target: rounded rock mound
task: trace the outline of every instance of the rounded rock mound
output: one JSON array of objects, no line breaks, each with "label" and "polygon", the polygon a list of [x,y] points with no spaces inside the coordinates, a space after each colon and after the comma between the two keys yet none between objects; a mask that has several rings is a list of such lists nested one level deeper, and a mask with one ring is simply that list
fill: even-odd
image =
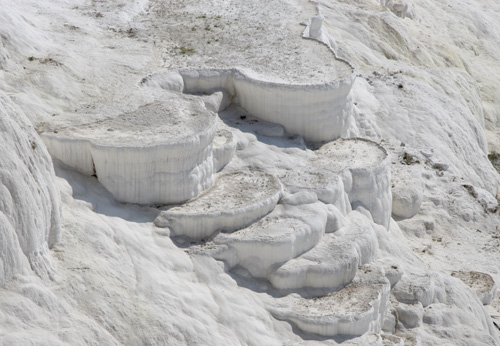
[{"label": "rounded rock mound", "polygon": [[347,194],[345,194],[343,182],[339,175],[333,172],[317,167],[312,166],[307,166],[297,167],[293,170],[287,170],[282,172],[279,176],[280,180],[288,192],[295,193],[301,191],[309,191],[315,193],[319,200],[327,204],[332,204],[339,208],[344,214],[350,211],[350,205]]},{"label": "rounded rock mound", "polygon": [[405,218],[410,218],[417,214],[423,201],[424,187],[419,167],[414,167],[402,166],[400,167],[392,167],[393,176],[392,187],[392,214],[398,217]]}]

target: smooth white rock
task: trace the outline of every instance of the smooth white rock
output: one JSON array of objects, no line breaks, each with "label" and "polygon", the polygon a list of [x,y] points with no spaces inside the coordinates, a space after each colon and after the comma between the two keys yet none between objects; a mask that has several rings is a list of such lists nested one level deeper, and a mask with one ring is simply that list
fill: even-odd
[{"label": "smooth white rock", "polygon": [[397,320],[396,319],[396,314],[395,310],[391,309],[390,308],[388,312],[386,315],[382,325],[382,329],[384,332],[394,334],[396,331]]},{"label": "smooth white rock", "polygon": [[280,180],[283,184],[287,191],[293,193],[304,190],[314,192],[319,200],[323,202],[334,206],[344,215],[351,211],[351,207],[348,195],[345,191],[345,186],[342,178],[338,174],[319,167],[313,167],[308,165],[297,167],[292,170],[283,171],[279,176]]},{"label": "smooth white rock", "polygon": [[202,97],[206,108],[216,113],[220,112],[227,108],[231,103],[232,96],[224,90],[214,92],[210,95]]},{"label": "smooth white rock", "polygon": [[392,262],[392,264],[388,265],[384,265],[384,270],[386,278],[388,279],[391,285],[391,289],[394,285],[400,281],[404,273],[401,267],[401,266],[396,263]]},{"label": "smooth white rock", "polygon": [[155,74],[148,76],[143,79],[144,84],[150,87],[155,87],[160,88],[171,91],[180,92],[184,91],[184,81],[182,77],[178,71],[174,70],[165,70],[167,71],[156,72]]},{"label": "smooth white rock", "polygon": [[437,331],[442,332],[453,328],[455,338],[460,338],[461,333],[472,334],[490,344],[498,343],[497,338],[493,332],[494,328],[490,317],[476,293],[460,280],[437,272],[423,273],[406,271],[404,276],[394,287],[391,292],[400,303],[413,304],[420,302],[424,308],[424,315],[423,320],[424,324],[431,324]]},{"label": "smooth white rock", "polygon": [[459,279],[474,290],[479,298],[483,305],[489,305],[492,301],[495,296],[497,290],[497,286],[491,275],[475,271],[455,271],[457,272],[452,272],[452,276]]},{"label": "smooth white rock", "polygon": [[410,166],[393,166],[391,174],[392,210],[392,214],[404,218],[410,218],[417,214],[423,201],[423,195],[424,189],[420,167]]},{"label": "smooth white rock", "polygon": [[345,226],[346,222],[344,215],[342,213],[336,206],[330,204],[328,205],[327,206],[328,210],[327,219],[327,223],[325,232],[328,233],[332,233],[337,231]]},{"label": "smooth white rock", "polygon": [[186,68],[178,70],[184,81],[184,93],[211,93],[223,89],[232,97],[236,94],[238,103],[253,115],[262,119],[282,125],[287,132],[300,135],[306,140],[318,142],[332,140],[348,134],[352,110],[352,100],[350,92],[355,76],[353,75],[322,84],[289,84],[260,79],[261,77],[249,70],[234,69],[193,69]]},{"label": "smooth white rock", "polygon": [[285,194],[284,192],[283,196],[280,201],[281,204],[284,204],[296,206],[301,205],[314,203],[318,201],[318,199],[317,195],[313,192],[304,190],[305,191],[301,191],[291,194]]}]

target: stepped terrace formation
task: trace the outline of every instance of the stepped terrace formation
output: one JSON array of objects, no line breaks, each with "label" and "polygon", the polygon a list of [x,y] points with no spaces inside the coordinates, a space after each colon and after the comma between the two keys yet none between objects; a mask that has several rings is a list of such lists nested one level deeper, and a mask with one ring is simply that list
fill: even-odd
[{"label": "stepped terrace formation", "polygon": [[[277,0],[261,3],[238,0],[238,8],[248,15],[236,14],[216,1],[210,14],[199,13],[197,6],[179,8],[171,1],[160,2],[152,12],[162,30],[154,30],[154,35],[160,44],[167,34],[173,37],[190,22],[192,35],[179,35],[179,45],[165,48],[163,69],[154,71],[138,82],[138,88],[150,101],[135,109],[112,116],[101,115],[84,124],[64,115],[55,127],[44,130],[41,136],[52,156],[81,173],[95,176],[118,201],[156,206],[160,210],[153,226],[157,234],[170,236],[192,256],[210,256],[224,263],[224,268],[238,278],[252,282],[269,296],[267,309],[276,319],[288,321],[302,332],[326,337],[362,335],[369,332],[380,333],[384,324],[391,326],[389,296],[391,288],[397,287],[400,297],[406,297],[402,270],[396,266],[387,266],[379,257],[379,239],[386,238],[391,225],[391,211],[405,209],[392,204],[390,157],[386,150],[377,142],[351,136],[352,110],[351,89],[355,79],[354,68],[347,62],[337,58],[323,30],[323,19],[312,4],[307,5],[307,14],[300,13],[294,3]],[[495,286],[490,283],[480,292],[483,302],[490,302]],[[290,12],[289,21],[273,20],[282,11]],[[412,204],[404,215],[413,216],[419,208]],[[163,18],[162,13],[169,5],[175,15]],[[401,302],[400,310],[408,309],[406,302],[416,304],[418,299]],[[462,280],[470,281],[470,275],[457,274]],[[300,26],[297,17],[307,20]],[[235,18],[242,21],[234,26]]]},{"label": "stepped terrace formation", "polygon": [[161,203],[179,203],[194,197],[213,184],[214,160],[212,150],[214,137],[216,132],[216,115],[204,107],[202,102],[187,96],[178,95],[178,97],[162,99],[133,111],[108,120],[78,126],[61,128],[52,132],[44,132],[42,136],[52,156],[81,172],[90,175],[95,174],[100,182],[120,201],[144,204]]},{"label": "stepped terrace formation", "polygon": [[[144,204],[177,204],[164,207],[154,222],[156,226],[180,242],[187,240],[191,243],[190,253],[197,256],[211,256],[225,263],[225,268],[268,283],[269,289],[277,292],[276,303],[268,308],[275,317],[289,321],[305,332],[326,336],[343,335],[360,335],[368,331],[379,332],[386,312],[389,282],[379,267],[373,269],[382,276],[376,279],[357,268],[375,260],[378,246],[376,230],[388,228],[391,213],[390,173],[387,152],[375,142],[359,139],[338,139],[349,134],[352,104],[350,92],[354,77],[350,64],[336,58],[328,43],[306,40],[312,50],[305,56],[287,56],[276,64],[263,64],[260,55],[245,61],[244,67],[231,67],[226,59],[204,63],[202,68],[181,67],[155,73],[143,79],[140,84],[144,91],[156,95],[153,102],[112,118],[79,125],[69,124],[43,132],[42,136],[52,156],[84,174],[93,175],[120,201]],[[264,142],[274,137],[283,148],[296,146],[289,138],[296,136],[321,147],[315,151],[303,148],[293,169],[274,169],[241,165],[252,146],[252,132],[262,138],[265,152],[273,148]],[[306,24],[302,37],[321,40],[322,18],[314,15]],[[303,39],[291,24],[284,32],[287,46]],[[344,313],[331,314],[330,310],[348,304],[352,307]],[[328,62],[318,69],[311,67],[318,58]],[[246,114],[232,121],[229,115],[242,110]],[[359,308],[347,298],[353,295],[359,296]],[[270,37],[267,43],[284,38]],[[192,64],[199,57],[189,55]]]}]

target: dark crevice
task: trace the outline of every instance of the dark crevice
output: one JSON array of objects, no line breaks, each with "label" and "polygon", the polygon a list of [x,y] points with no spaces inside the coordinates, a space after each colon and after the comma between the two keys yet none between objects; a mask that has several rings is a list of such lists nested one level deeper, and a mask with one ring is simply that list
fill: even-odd
[{"label": "dark crevice", "polygon": [[91,176],[96,178],[97,179],[98,179],[96,171],[95,164],[93,158],[91,158],[92,164],[92,172]]}]

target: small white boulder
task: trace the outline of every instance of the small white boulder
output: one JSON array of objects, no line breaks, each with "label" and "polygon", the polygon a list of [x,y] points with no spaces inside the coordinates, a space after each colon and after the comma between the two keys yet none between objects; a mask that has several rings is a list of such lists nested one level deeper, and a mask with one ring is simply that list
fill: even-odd
[{"label": "small white boulder", "polygon": [[419,167],[397,166],[392,168],[392,183],[391,187],[392,195],[392,214],[404,218],[410,218],[417,214],[422,203],[423,197],[423,184],[421,176],[421,171]]}]

